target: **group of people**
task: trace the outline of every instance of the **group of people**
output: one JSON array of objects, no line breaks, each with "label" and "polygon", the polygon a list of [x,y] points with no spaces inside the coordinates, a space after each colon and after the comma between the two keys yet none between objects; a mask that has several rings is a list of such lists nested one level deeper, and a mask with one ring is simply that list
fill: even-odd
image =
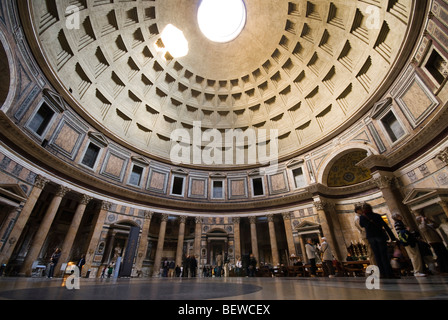
[{"label": "group of people", "polygon": [[[379,213],[374,213],[371,204],[365,203],[354,207],[356,215],[354,223],[367,247],[367,254],[370,264],[378,266],[382,278],[395,278],[399,277],[393,269],[403,267],[405,261],[410,261],[413,275],[417,277],[422,277],[432,274],[448,274],[448,251],[441,236],[437,231],[439,224],[423,215],[416,216],[416,223],[418,230],[414,230],[405,224],[401,215],[397,213],[391,215],[394,223],[395,234]],[[309,261],[311,277],[315,277],[317,271],[316,260],[321,259],[324,276],[335,277],[335,259],[327,241],[324,236],[321,243],[314,243],[310,237],[305,244],[306,254]]]},{"label": "group of people", "polygon": [[319,256],[322,263],[322,267],[324,276],[331,278],[335,276],[335,269],[333,263],[334,257],[331,249],[325,237],[322,237],[322,242],[320,243],[314,244],[312,239],[308,237],[306,244],[305,243],[306,254],[310,263],[310,273],[311,277],[317,277],[317,268],[316,261]]},{"label": "group of people", "polygon": [[[403,218],[399,213],[395,213],[391,216],[394,221],[394,226],[397,236],[396,236],[380,214],[374,213],[370,204],[366,203],[355,207],[356,216],[355,221],[355,225],[358,229],[363,239],[367,241],[368,254],[370,263],[379,266],[380,273],[383,278],[396,278],[392,266],[394,260],[399,258],[400,254],[403,254],[402,247],[411,261],[414,276],[421,277],[429,274],[442,273],[448,273],[448,252],[441,237],[437,232],[438,224],[430,219],[420,215],[416,217],[418,230],[414,230],[410,227],[405,225]],[[395,247],[391,256],[388,243],[395,243]],[[434,266],[434,254],[437,265],[438,271]]]},{"label": "group of people", "polygon": [[[55,270],[56,267],[62,254],[62,250],[60,248],[56,248],[54,252],[52,254],[50,258],[49,268],[48,270],[47,277],[49,278],[53,278]],[[82,255],[80,259],[78,261],[76,265],[79,269],[80,274],[81,273],[86,261],[85,259],[85,255]]]}]

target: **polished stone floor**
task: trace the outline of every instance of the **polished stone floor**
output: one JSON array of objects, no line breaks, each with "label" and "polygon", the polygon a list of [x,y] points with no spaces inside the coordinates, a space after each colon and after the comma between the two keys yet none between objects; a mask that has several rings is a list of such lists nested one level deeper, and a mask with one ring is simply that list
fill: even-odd
[{"label": "polished stone floor", "polygon": [[407,277],[399,279],[384,279],[380,281],[380,289],[367,290],[365,278],[195,278],[191,279],[173,278],[105,279],[80,279],[79,289],[69,290],[62,279],[32,278],[12,278],[4,277],[0,278],[0,300],[153,300],[175,300],[182,301],[192,300],[199,301],[203,300],[256,301],[279,300],[408,300],[448,300],[448,276],[433,276],[424,278]]}]

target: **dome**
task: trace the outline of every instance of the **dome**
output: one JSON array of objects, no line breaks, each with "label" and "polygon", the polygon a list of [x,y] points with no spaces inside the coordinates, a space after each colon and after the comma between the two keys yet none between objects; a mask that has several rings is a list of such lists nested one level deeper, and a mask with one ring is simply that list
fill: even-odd
[{"label": "dome", "polygon": [[[234,25],[237,29],[231,38],[220,41],[209,40],[203,33],[198,18],[207,1],[74,1],[70,7],[65,1],[38,0],[30,2],[29,13],[41,66],[65,98],[81,115],[102,132],[124,146],[155,159],[188,166],[231,168],[262,164],[261,156],[251,147],[265,147],[276,160],[290,159],[330,139],[356,121],[389,85],[399,61],[403,61],[403,49],[409,40],[409,24],[412,20],[413,9],[411,0],[397,6],[389,1],[248,1],[236,1],[236,5],[244,7]],[[180,56],[171,53],[163,38],[163,31],[173,26],[184,38],[184,53]],[[235,133],[241,134],[242,143],[233,149]],[[203,151],[201,159],[194,158],[194,148]],[[204,153],[215,155],[212,159],[204,160]],[[172,147],[182,145],[175,153]],[[236,159],[244,153],[244,160]]]}]

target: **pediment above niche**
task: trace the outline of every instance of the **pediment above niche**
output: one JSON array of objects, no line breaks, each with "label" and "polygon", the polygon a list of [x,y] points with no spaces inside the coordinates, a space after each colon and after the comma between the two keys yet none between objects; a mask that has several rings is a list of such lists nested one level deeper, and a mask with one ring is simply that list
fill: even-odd
[{"label": "pediment above niche", "polygon": [[0,184],[0,197],[4,197],[9,200],[20,203],[21,202],[26,201],[27,197],[28,197],[26,194],[18,184]]},{"label": "pediment above niche", "polygon": [[132,161],[135,162],[136,162],[140,164],[145,166],[149,166],[149,161],[142,157],[136,157],[135,156],[131,157]]},{"label": "pediment above niche", "polygon": [[44,89],[43,92],[44,97],[45,97],[51,102],[53,106],[57,108],[61,113],[67,110],[67,108],[64,100],[59,94],[48,89]]},{"label": "pediment above niche", "polygon": [[248,176],[257,176],[261,175],[260,170],[261,169],[254,169],[249,171],[248,172]]},{"label": "pediment above niche", "polygon": [[96,132],[89,132],[88,134],[91,139],[100,144],[104,147],[106,147],[110,144],[109,143],[107,139],[103,134]]},{"label": "pediment above niche", "polygon": [[304,159],[302,158],[296,158],[291,160],[286,163],[286,167],[292,167],[296,165],[302,165],[304,163]]},{"label": "pediment above niche", "polygon": [[379,117],[392,103],[393,99],[390,97],[387,98],[382,100],[376,103],[372,109],[371,114],[371,118],[375,119]]},{"label": "pediment above niche", "polygon": [[226,174],[218,173],[213,173],[209,175],[210,178],[215,179],[223,179],[227,177],[227,175]]},{"label": "pediment above niche", "polygon": [[173,169],[170,171],[174,174],[188,175],[189,173],[188,171],[183,169],[177,168],[178,169]]}]

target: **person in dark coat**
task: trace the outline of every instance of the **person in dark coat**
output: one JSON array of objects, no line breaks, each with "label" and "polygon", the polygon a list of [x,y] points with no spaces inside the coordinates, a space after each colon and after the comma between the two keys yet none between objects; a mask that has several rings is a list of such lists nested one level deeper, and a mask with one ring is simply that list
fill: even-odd
[{"label": "person in dark coat", "polygon": [[194,255],[190,257],[190,258],[189,264],[190,272],[191,277],[196,277],[197,263],[197,261]]},{"label": "person in dark coat", "polygon": [[388,254],[387,242],[389,237],[391,241],[398,241],[390,228],[379,214],[374,213],[371,205],[366,203],[362,205],[363,211],[363,215],[360,216],[360,226],[365,228],[367,240],[371,246],[373,252],[380,271],[380,276],[383,278],[395,278],[393,273]]},{"label": "person in dark coat", "polygon": [[190,259],[191,259],[189,255],[185,255],[183,260],[182,271],[182,277],[184,278],[188,278],[189,274],[190,266]]},{"label": "person in dark coat", "polygon": [[61,249],[57,248],[52,255],[50,261],[50,266],[48,276],[48,278],[53,278],[54,274],[54,271],[55,267],[57,264],[61,255]]}]

